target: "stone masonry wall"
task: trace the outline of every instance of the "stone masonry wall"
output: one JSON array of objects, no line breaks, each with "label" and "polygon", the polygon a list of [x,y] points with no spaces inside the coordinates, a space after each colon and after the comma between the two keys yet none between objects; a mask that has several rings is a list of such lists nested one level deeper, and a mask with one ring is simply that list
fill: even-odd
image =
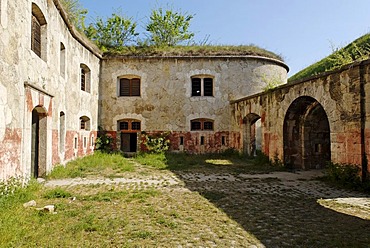
[{"label": "stone masonry wall", "polygon": [[[171,147],[172,151],[184,151],[196,153],[211,152],[217,152],[230,148],[240,149],[240,136],[236,123],[230,118],[231,114],[230,100],[259,92],[271,81],[276,80],[286,83],[287,67],[280,62],[264,58],[243,56],[239,57],[214,57],[191,57],[187,58],[177,57],[145,57],[141,58],[119,57],[106,57],[103,62],[102,67],[100,109],[100,124],[104,130],[117,132],[117,121],[124,119],[133,119],[141,121],[141,130],[147,132],[154,132],[171,131]],[[119,78],[126,75],[134,75],[141,79],[141,97],[118,97]],[[206,75],[213,77],[214,91],[213,96],[191,96],[191,76]],[[190,131],[191,119],[206,118],[214,121],[214,131]],[[180,137],[183,137],[184,144],[180,146]],[[201,144],[200,139],[204,139],[204,145]]]},{"label": "stone masonry wall", "polygon": [[[84,154],[83,141],[76,144],[81,146],[81,152],[75,153],[68,152],[76,145],[70,139],[69,133],[73,132],[80,140],[83,135],[90,138],[97,129],[98,109],[98,92],[100,68],[100,57],[98,49],[91,44],[82,40],[64,17],[65,13],[60,8],[59,0],[1,0],[0,17],[0,31],[1,35],[0,44],[0,115],[0,179],[5,179],[11,176],[22,176],[26,178],[30,177],[31,165],[31,130],[32,110],[36,107],[46,115],[46,128],[40,131],[45,132],[45,140],[42,140],[45,151],[45,170],[50,171],[55,163],[63,163],[73,158]],[[43,14],[46,24],[42,28],[42,54],[40,58],[31,48],[31,27],[32,13],[35,9]],[[91,83],[90,92],[80,91],[80,63],[88,66],[90,70]],[[90,130],[88,134],[82,134],[80,130],[80,116],[87,116],[90,120]],[[60,112],[65,113],[64,134],[60,134]],[[87,153],[91,153],[90,145],[85,149]],[[64,144],[63,149],[59,144]],[[63,143],[61,137],[65,137]]]},{"label": "stone masonry wall", "polygon": [[[284,121],[287,117],[287,111],[294,101],[298,99],[315,99],[323,108],[327,116],[330,128],[330,140],[331,160],[336,163],[346,163],[355,164],[361,166],[364,162],[364,156],[370,152],[369,145],[370,145],[369,132],[370,103],[369,99],[370,91],[370,61],[363,61],[365,62],[350,65],[340,70],[310,78],[304,81],[282,86],[270,92],[259,94],[232,102],[234,109],[234,117],[235,121],[239,121],[239,129],[242,134],[245,127],[244,118],[252,113],[261,117],[263,138],[262,143],[262,151],[271,158],[277,157],[284,162]],[[362,139],[361,132],[365,132]],[[369,172],[369,167],[367,163],[367,169]]]}]

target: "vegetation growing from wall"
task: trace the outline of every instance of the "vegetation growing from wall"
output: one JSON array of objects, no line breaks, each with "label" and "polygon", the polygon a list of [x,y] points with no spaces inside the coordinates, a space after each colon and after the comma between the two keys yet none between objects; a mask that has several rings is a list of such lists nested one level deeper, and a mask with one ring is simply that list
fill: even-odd
[{"label": "vegetation growing from wall", "polygon": [[79,30],[96,43],[99,48],[108,55],[139,56],[241,56],[259,56],[276,59],[282,61],[282,56],[269,51],[252,44],[248,45],[235,46],[219,45],[212,45],[208,42],[208,38],[198,43],[193,40],[194,33],[190,31],[190,22],[193,18],[193,14],[184,13],[170,9],[164,9],[152,10],[152,14],[146,24],[146,30],[149,32],[144,39],[140,39],[140,34],[136,32],[137,23],[130,17],[125,17],[118,13],[113,13],[112,16],[106,19],[99,17],[91,24],[86,27],[85,20],[88,11],[82,7],[78,0],[61,0],[68,15],[70,20]]},{"label": "vegetation growing from wall", "polygon": [[67,13],[69,21],[79,30],[81,31],[85,30],[85,19],[88,12],[87,10],[83,8],[79,1],[80,0],[61,0],[61,2],[64,8]]},{"label": "vegetation growing from wall", "polygon": [[194,16],[186,13],[182,13],[179,11],[175,11],[171,9],[163,10],[161,7],[157,10],[152,10],[151,15],[149,18],[149,22],[146,27],[146,29],[149,33],[149,43],[157,47],[172,47],[180,44],[184,42],[189,41],[194,37],[194,33],[189,30],[190,22],[193,17]]},{"label": "vegetation growing from wall", "polygon": [[144,140],[144,146],[145,144],[147,150],[152,153],[162,153],[168,150],[169,149],[170,141],[168,137],[169,137],[170,133],[168,132],[159,133],[155,134],[148,134],[144,132],[142,132],[142,136]]},{"label": "vegetation growing from wall", "polygon": [[114,56],[114,55],[133,56],[164,56],[162,57],[171,56],[260,56],[280,60],[278,61],[283,61],[282,56],[269,51],[252,44],[250,45],[231,46],[223,45],[195,45],[167,47],[139,46],[135,46],[117,47],[109,50],[105,55]]},{"label": "vegetation growing from wall", "polygon": [[300,80],[307,77],[314,76],[327,71],[331,71],[339,68],[347,64],[367,59],[370,57],[370,33],[369,33],[357,39],[348,45],[340,49],[338,48],[333,48],[333,53],[327,57],[302,70],[289,78],[289,82]]},{"label": "vegetation growing from wall", "polygon": [[118,13],[113,13],[111,17],[104,19],[100,17],[97,18],[95,23],[90,24],[84,31],[87,37],[96,43],[101,50],[105,51],[117,47],[121,47],[129,45],[135,42],[138,35],[136,28],[137,24],[130,18],[125,18],[122,14]]}]

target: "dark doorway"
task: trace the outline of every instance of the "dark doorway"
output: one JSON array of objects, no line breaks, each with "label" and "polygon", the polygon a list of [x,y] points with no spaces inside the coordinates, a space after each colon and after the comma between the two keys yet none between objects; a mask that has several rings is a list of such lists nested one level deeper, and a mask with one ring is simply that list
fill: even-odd
[{"label": "dark doorway", "polygon": [[124,152],[136,152],[137,150],[137,133],[121,133],[121,150]]},{"label": "dark doorway", "polygon": [[243,123],[244,123],[243,140],[243,147],[244,153],[248,155],[249,156],[255,156],[256,154],[257,149],[261,149],[261,139],[262,141],[261,132],[261,125],[260,116],[256,114],[252,113],[250,113],[244,118]]},{"label": "dark doorway", "polygon": [[44,176],[46,173],[46,132],[47,128],[46,123],[47,118],[44,109],[41,107],[37,107],[32,111],[31,132],[31,176],[36,178]]},{"label": "dark doorway", "polygon": [[327,162],[331,160],[330,139],[330,128],[328,119],[325,111],[322,106],[318,101],[311,97],[303,96],[305,97],[300,97],[293,101],[286,114],[284,122],[284,162],[286,166],[295,169],[315,169],[324,168]]},{"label": "dark doorway", "polygon": [[39,114],[35,108],[32,112],[32,135],[31,154],[31,175],[36,178],[38,177],[39,159]]}]

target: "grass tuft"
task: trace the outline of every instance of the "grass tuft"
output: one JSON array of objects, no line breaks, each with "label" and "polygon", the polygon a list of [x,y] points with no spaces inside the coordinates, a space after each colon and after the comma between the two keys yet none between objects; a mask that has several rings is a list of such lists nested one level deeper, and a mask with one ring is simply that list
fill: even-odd
[{"label": "grass tuft", "polygon": [[120,154],[109,154],[96,151],[93,155],[91,155],[68,162],[66,166],[60,165],[55,167],[51,173],[46,177],[49,179],[73,178],[80,177],[85,177],[89,175],[101,175],[103,176],[112,174],[112,170],[115,173],[121,173],[133,171],[134,167],[133,163],[126,159]]}]

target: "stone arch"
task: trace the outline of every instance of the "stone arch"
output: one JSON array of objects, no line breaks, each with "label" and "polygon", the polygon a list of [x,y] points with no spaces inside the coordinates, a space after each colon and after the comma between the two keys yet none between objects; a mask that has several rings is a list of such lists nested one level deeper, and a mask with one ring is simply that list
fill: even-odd
[{"label": "stone arch", "polygon": [[327,162],[331,160],[330,139],[330,127],[328,118],[326,112],[321,104],[316,99],[309,96],[301,96],[294,100],[289,107],[285,115],[283,127],[284,161],[287,167],[294,169],[313,169],[324,168]]},{"label": "stone arch", "polygon": [[47,154],[47,112],[45,108],[39,105],[32,110],[32,114],[31,131],[32,129],[31,138],[31,176],[36,178],[46,176]]},{"label": "stone arch", "polygon": [[261,117],[257,114],[253,113],[249,113],[244,117],[243,122],[243,152],[248,155],[251,156],[255,155],[256,150],[258,141],[261,142],[261,137],[256,136],[257,132],[256,132],[258,128],[255,127],[261,127],[260,121]]}]

